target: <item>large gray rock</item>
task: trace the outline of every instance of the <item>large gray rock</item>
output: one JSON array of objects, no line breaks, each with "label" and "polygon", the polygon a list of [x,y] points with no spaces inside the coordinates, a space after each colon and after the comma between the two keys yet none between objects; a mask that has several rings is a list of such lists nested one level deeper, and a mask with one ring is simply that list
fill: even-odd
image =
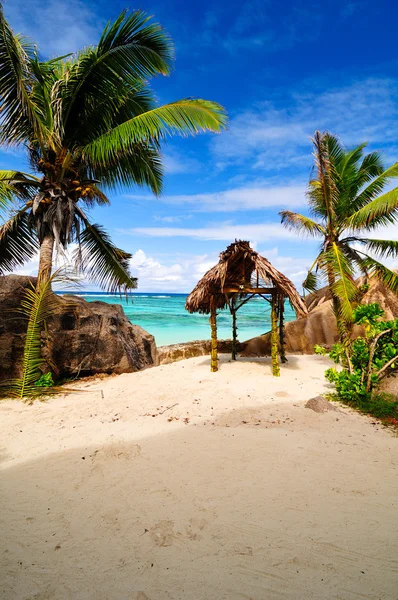
[{"label": "large gray rock", "polygon": [[[60,376],[65,377],[103,373],[120,373],[137,371],[158,364],[158,356],[154,337],[138,326],[130,323],[121,306],[102,302],[87,302],[82,298],[74,296],[57,297],[57,307],[47,324],[48,335],[43,334],[43,355],[49,364],[53,364]],[[11,275],[0,278],[0,380],[19,376],[25,339],[26,322],[16,311],[23,298],[25,288],[35,279]]]},{"label": "large gray rock", "polygon": [[[287,354],[313,354],[316,343],[330,348],[338,339],[337,325],[333,310],[329,289],[326,287],[312,294],[305,299],[309,312],[307,316],[285,324],[285,349]],[[385,312],[385,319],[391,319],[398,317],[398,296],[385,287],[383,283],[372,277],[368,291],[362,299],[363,304],[378,303]],[[266,356],[270,354],[270,332],[244,342],[244,349],[241,356]],[[353,337],[362,334],[362,329],[354,326]],[[364,279],[360,278],[359,284],[364,283]]]},{"label": "large gray rock", "polygon": [[[194,341],[166,346],[162,346],[158,348],[159,360],[160,364],[167,364],[193,357],[210,355],[211,349],[211,340],[198,340]],[[219,353],[232,353],[232,340],[226,340],[218,340],[217,348]],[[237,351],[243,350],[243,345],[237,342]]]}]

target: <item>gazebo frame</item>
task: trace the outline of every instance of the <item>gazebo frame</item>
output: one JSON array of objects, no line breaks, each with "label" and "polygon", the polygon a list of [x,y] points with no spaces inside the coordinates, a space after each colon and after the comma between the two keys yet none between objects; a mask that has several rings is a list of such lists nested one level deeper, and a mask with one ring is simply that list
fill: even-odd
[{"label": "gazebo frame", "polygon": [[280,376],[278,354],[283,362],[287,362],[284,346],[284,300],[288,298],[297,315],[304,316],[307,312],[307,308],[291,281],[284,275],[274,268],[268,260],[260,255],[251,248],[249,242],[241,241],[236,241],[221,253],[219,263],[207,272],[188,297],[186,303],[186,308],[190,313],[197,312],[210,314],[211,336],[211,371],[218,371],[217,332],[217,311],[228,306],[232,317],[232,359],[237,360],[237,311],[253,297],[259,296],[271,304],[271,347],[272,371],[274,376]]}]

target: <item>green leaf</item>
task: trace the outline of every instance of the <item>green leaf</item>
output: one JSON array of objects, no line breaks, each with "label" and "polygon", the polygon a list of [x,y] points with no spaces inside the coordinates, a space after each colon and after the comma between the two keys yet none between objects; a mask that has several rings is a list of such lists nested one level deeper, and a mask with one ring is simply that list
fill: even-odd
[{"label": "green leaf", "polygon": [[329,250],[324,253],[323,257],[326,269],[330,269],[333,273],[335,280],[331,287],[332,294],[338,301],[340,315],[335,315],[344,321],[348,322],[352,321],[352,303],[358,291],[354,278],[353,267],[338,244],[334,242],[331,246]]},{"label": "green leaf", "polygon": [[35,256],[39,249],[39,245],[36,233],[32,231],[29,225],[29,218],[27,212],[27,206],[13,215],[10,219],[0,226],[0,274],[7,272],[11,272],[17,267],[22,265]]},{"label": "green leaf", "polygon": [[129,269],[129,261],[132,255],[118,248],[112,244],[108,235],[101,226],[94,224],[90,224],[87,218],[81,210],[77,209],[78,216],[82,221],[85,227],[78,239],[79,247],[74,254],[75,265],[77,270],[104,289],[112,293],[119,291],[126,292],[131,289],[135,289],[137,285],[137,279],[131,276]]},{"label": "green leaf", "polygon": [[285,210],[278,213],[281,217],[281,223],[287,228],[291,230],[296,231],[301,234],[318,237],[320,235],[325,235],[326,232],[323,226],[317,223],[308,217],[288,210]]},{"label": "green leaf", "polygon": [[202,131],[209,131],[218,132],[225,128],[227,119],[225,111],[222,106],[214,102],[198,99],[185,99],[162,106],[142,114],[138,115],[114,128],[85,147],[82,152],[83,158],[93,165],[93,168],[103,166],[110,162],[111,164],[129,154],[137,143],[141,143],[146,140],[149,142],[154,139],[164,138],[174,132],[181,135],[196,134]]},{"label": "green leaf", "polygon": [[315,292],[318,288],[318,280],[317,275],[316,273],[312,271],[308,271],[308,273],[305,279],[302,284],[303,288],[308,291],[311,292]]},{"label": "green leaf", "polygon": [[365,265],[371,275],[379,279],[392,291],[397,294],[398,292],[398,275],[393,271],[389,269],[384,265],[379,262],[373,258],[367,256],[364,260]]},{"label": "green leaf", "polygon": [[154,147],[149,144],[136,144],[121,157],[108,160],[106,163],[102,164],[91,165],[91,173],[110,189],[116,189],[122,187],[130,187],[136,185],[149,187],[155,195],[159,195],[162,191],[163,185],[163,166],[161,157],[159,151]]},{"label": "green leaf", "polygon": [[0,101],[1,111],[0,120],[1,124],[0,137],[0,143],[7,144],[20,144],[30,137],[41,138],[42,126],[38,110],[31,97],[29,92],[34,81],[34,77],[30,69],[30,63],[34,56],[34,46],[21,36],[14,35],[4,16],[3,8],[0,4]]},{"label": "green leaf", "polygon": [[362,243],[366,244],[366,249],[369,251],[385,257],[392,257],[396,258],[398,255],[398,241],[389,240],[371,239],[361,239]]},{"label": "green leaf", "polygon": [[96,108],[103,100],[107,103],[108,109],[104,106],[104,115],[108,114],[108,110],[117,110],[120,96],[126,90],[126,80],[130,81],[132,87],[136,88],[149,78],[160,74],[169,75],[174,55],[173,46],[169,36],[157,23],[150,22],[150,18],[143,12],[138,10],[130,14],[125,11],[112,23],[107,24],[97,47],[86,49],[78,54],[77,59],[65,64],[61,77],[57,94],[62,100],[58,107],[63,112],[57,117],[67,131],[77,122],[84,122],[89,114],[93,116],[93,110],[99,119],[103,118]]},{"label": "green leaf", "polygon": [[398,218],[398,187],[382,195],[377,197],[366,204],[361,208],[351,215],[348,223],[350,228],[354,230],[369,229],[377,227],[381,225],[387,225],[396,222]]}]

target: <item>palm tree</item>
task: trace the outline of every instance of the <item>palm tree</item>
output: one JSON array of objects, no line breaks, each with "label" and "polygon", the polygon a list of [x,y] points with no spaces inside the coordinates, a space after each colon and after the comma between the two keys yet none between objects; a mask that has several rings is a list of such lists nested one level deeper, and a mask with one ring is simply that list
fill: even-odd
[{"label": "palm tree", "polygon": [[12,212],[0,227],[0,273],[13,270],[40,252],[39,280],[46,281],[50,278],[54,252],[66,248],[70,242],[78,243],[74,258],[76,266],[86,276],[111,291],[136,287],[136,279],[129,273],[128,262],[131,255],[114,246],[102,226],[90,222],[85,210],[96,204],[102,205],[110,203],[104,190],[133,185],[148,186],[157,195],[161,193],[163,171],[160,144],[170,134],[190,135],[203,131],[220,132],[226,125],[226,111],[217,103],[200,99],[184,99],[161,106],[157,104],[147,80],[153,76],[169,74],[173,61],[173,47],[170,39],[161,27],[140,11],[129,14],[125,11],[114,22],[107,25],[96,47],[89,47],[77,53],[43,62],[39,59],[34,45],[11,30],[0,6],[0,144],[4,146],[25,146],[33,175],[17,172],[0,171],[0,206],[11,208]]},{"label": "palm tree", "polygon": [[359,293],[355,280],[356,273],[378,276],[393,292],[398,292],[398,275],[379,262],[375,257],[398,257],[398,241],[368,238],[369,233],[378,228],[396,222],[398,215],[398,187],[382,193],[391,180],[398,176],[398,162],[385,170],[379,152],[374,152],[364,155],[365,143],[351,150],[346,150],[334,135],[316,131],[313,140],[315,161],[314,176],[309,182],[307,194],[310,215],[316,219],[286,210],[279,213],[285,226],[307,236],[321,239],[320,250],[302,286],[311,292],[317,289],[319,275],[328,282],[332,296],[334,309],[339,325],[340,337],[344,338],[346,327],[352,320],[352,306]]}]

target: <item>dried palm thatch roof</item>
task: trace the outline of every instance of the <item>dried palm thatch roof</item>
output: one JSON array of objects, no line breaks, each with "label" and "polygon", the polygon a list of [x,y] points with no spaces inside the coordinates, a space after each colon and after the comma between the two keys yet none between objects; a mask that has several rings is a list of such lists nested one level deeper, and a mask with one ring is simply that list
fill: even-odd
[{"label": "dried palm thatch roof", "polygon": [[[205,274],[188,297],[185,307],[190,312],[210,313],[212,308],[222,309],[227,306],[225,290],[232,288],[246,289],[251,288],[271,288],[276,289],[279,296],[288,298],[297,315],[302,316],[308,312],[304,303],[292,282],[283,274],[279,271],[265,258],[252,249],[248,241],[236,241],[227,247],[225,251],[221,253],[219,262]],[[242,290],[242,295],[246,294]]]}]

